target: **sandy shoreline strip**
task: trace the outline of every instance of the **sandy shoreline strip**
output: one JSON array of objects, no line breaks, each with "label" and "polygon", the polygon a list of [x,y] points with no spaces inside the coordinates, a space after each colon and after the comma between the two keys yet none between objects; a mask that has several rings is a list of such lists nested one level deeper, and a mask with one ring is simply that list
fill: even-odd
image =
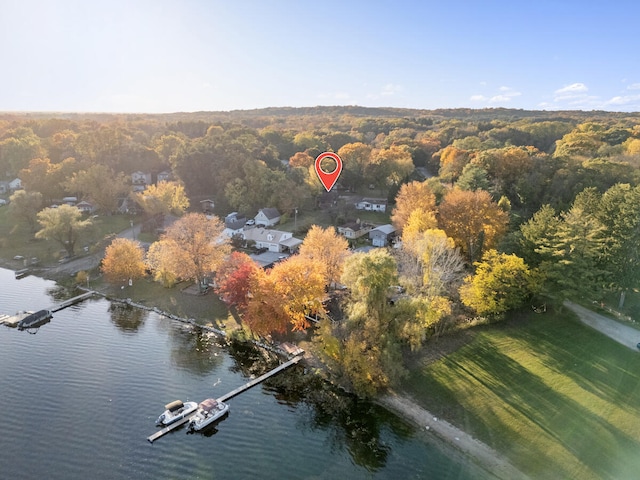
[{"label": "sandy shoreline strip", "polygon": [[421,428],[430,431],[468,456],[478,465],[502,480],[515,480],[520,479],[524,480],[529,478],[512,465],[491,448],[456,427],[441,419],[436,417],[406,397],[402,397],[392,392],[377,398],[378,402],[390,410],[396,412]]}]

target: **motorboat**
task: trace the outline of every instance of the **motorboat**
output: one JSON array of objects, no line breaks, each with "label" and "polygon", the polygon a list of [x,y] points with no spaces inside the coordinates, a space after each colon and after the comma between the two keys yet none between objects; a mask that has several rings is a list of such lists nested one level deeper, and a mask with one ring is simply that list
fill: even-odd
[{"label": "motorboat", "polygon": [[224,415],[229,411],[229,405],[212,398],[210,398],[201,402],[198,406],[197,412],[190,421],[189,426],[189,430],[194,431],[199,431],[211,424]]},{"label": "motorboat", "polygon": [[52,316],[52,312],[49,310],[40,310],[36,312],[28,315],[18,322],[17,326],[19,330],[23,330],[31,328],[36,328],[41,326],[49,322]]},{"label": "motorboat", "polygon": [[177,421],[194,412],[198,407],[198,403],[189,401],[184,403],[180,400],[177,400],[165,405],[165,410],[158,418],[156,422],[157,425],[168,425]]}]

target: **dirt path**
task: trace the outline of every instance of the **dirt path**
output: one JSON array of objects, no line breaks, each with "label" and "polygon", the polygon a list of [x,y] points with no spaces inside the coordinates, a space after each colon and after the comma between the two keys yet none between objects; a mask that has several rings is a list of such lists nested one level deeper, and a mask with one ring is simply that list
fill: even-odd
[{"label": "dirt path", "polygon": [[507,480],[527,479],[528,477],[518,470],[496,452],[486,445],[456,427],[441,419],[436,417],[409,399],[392,393],[378,399],[382,405],[408,419],[420,427],[435,433],[439,437],[452,445],[471,458],[480,466],[500,479]]},{"label": "dirt path", "polygon": [[634,328],[620,323],[614,320],[599,314],[572,302],[565,300],[563,304],[578,315],[579,319],[584,323],[612,339],[625,346],[636,351],[638,350],[637,345],[640,341],[640,331]]}]

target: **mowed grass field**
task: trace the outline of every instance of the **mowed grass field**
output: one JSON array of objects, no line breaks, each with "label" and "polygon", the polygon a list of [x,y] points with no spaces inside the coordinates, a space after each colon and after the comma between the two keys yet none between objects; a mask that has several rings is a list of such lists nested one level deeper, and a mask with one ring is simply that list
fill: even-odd
[{"label": "mowed grass field", "polygon": [[500,452],[522,471],[533,478],[558,479],[640,479],[640,352],[633,351],[582,325],[569,311],[559,314],[527,314],[508,323],[479,329],[469,343],[447,357],[430,364],[416,364],[401,388],[432,413],[452,422]]}]

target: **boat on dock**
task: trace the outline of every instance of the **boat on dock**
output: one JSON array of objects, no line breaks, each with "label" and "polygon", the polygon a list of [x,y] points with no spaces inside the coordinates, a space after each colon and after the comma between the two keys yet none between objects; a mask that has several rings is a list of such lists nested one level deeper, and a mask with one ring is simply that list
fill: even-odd
[{"label": "boat on dock", "polygon": [[190,431],[200,431],[226,414],[229,410],[229,405],[225,403],[212,398],[210,398],[203,401],[198,405],[198,409],[196,413],[190,421],[188,427]]},{"label": "boat on dock", "polygon": [[17,326],[19,330],[23,330],[31,328],[37,328],[49,322],[52,316],[52,312],[46,309],[44,310],[40,310],[34,313],[28,315],[18,322]]},{"label": "boat on dock", "polygon": [[0,315],[0,324],[4,324],[10,327],[15,327],[25,318],[33,313],[32,311],[19,311],[14,315],[8,315],[4,314]]},{"label": "boat on dock", "polygon": [[173,423],[196,411],[199,403],[190,401],[184,403],[180,400],[177,400],[165,405],[165,410],[158,418],[156,422],[157,425],[168,425]]}]

